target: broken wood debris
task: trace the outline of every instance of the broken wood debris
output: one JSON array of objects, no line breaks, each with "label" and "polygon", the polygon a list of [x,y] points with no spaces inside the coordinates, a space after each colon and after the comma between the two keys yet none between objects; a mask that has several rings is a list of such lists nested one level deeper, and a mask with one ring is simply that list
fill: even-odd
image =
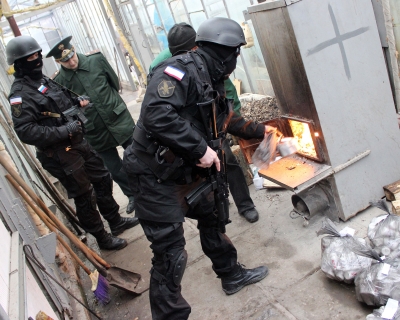
[{"label": "broken wood debris", "polygon": [[395,214],[400,215],[400,180],[397,181],[383,187],[385,195],[387,200],[392,202],[392,213]]}]

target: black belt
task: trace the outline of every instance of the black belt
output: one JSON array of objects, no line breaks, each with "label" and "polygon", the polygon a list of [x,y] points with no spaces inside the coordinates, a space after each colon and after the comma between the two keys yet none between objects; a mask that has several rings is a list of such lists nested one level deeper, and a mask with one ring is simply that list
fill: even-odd
[{"label": "black belt", "polygon": [[151,138],[149,134],[144,130],[137,126],[136,126],[134,131],[133,134],[133,139],[144,148],[146,153],[154,155],[155,153],[159,147],[159,146],[158,142]]},{"label": "black belt", "polygon": [[181,157],[175,157],[173,163],[163,165],[163,163],[158,163],[156,159],[154,154],[149,154],[146,152],[136,149],[132,148],[133,154],[145,163],[159,180],[156,180],[160,183],[166,180],[174,180],[178,178],[183,172],[179,172],[178,168],[182,166],[184,162]]}]

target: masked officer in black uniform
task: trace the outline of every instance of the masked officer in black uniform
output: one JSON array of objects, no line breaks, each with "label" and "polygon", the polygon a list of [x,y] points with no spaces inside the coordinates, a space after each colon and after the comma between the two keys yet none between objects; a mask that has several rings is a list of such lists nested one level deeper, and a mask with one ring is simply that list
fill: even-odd
[{"label": "masked officer in black uniform", "polygon": [[[126,218],[119,216],[119,207],[112,195],[112,179],[102,160],[99,156],[83,137],[83,130],[82,123],[76,119],[68,119],[62,112],[78,104],[83,107],[89,103],[86,97],[73,98],[68,90],[61,87],[42,74],[43,61],[41,52],[41,48],[35,39],[29,36],[20,36],[11,40],[6,47],[7,61],[9,65],[14,64],[15,74],[15,79],[12,85],[9,97],[15,131],[22,142],[35,146],[37,151],[37,158],[45,169],[60,181],[67,191],[69,198],[74,198],[77,216],[83,228],[97,239],[100,248],[111,250],[121,249],[127,245],[127,241],[115,236],[138,224],[137,218]],[[112,235],[105,231],[103,223],[97,209],[96,203],[101,214],[109,223]]]},{"label": "masked officer in black uniform", "polygon": [[217,128],[220,133],[224,131],[246,139],[253,138],[263,138],[265,133],[277,129],[247,121],[230,110],[225,97],[224,78],[235,69],[241,46],[246,43],[243,31],[239,24],[230,19],[218,17],[203,22],[197,31],[196,42],[199,47],[196,52],[190,52],[172,57],[158,64],[149,75],[148,87],[141,108],[141,113],[134,132],[134,142],[125,150],[123,163],[128,175],[135,199],[136,214],[149,241],[153,252],[150,286],[150,302],[153,319],[187,319],[192,309],[181,294],[181,282],[187,259],[183,226],[185,216],[197,220],[203,252],[212,260],[212,268],[221,280],[222,288],[227,295],[236,293],[245,286],[261,280],[269,273],[267,267],[263,266],[253,269],[245,269],[237,260],[237,252],[231,241],[223,231],[216,210],[213,192],[204,193],[197,205],[189,207],[185,198],[207,179],[207,172],[215,167],[219,171],[221,164],[216,152],[207,144],[210,130],[209,125],[212,114],[212,98],[215,98]]}]

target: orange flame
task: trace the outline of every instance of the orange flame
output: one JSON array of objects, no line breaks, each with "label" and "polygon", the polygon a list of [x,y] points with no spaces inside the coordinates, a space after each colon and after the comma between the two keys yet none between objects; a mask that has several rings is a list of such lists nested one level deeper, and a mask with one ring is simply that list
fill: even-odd
[{"label": "orange flame", "polygon": [[317,155],[309,126],[308,124],[303,122],[292,120],[289,119],[289,123],[293,133],[294,137],[296,140],[298,148],[298,152],[304,155],[316,158],[318,156]]}]

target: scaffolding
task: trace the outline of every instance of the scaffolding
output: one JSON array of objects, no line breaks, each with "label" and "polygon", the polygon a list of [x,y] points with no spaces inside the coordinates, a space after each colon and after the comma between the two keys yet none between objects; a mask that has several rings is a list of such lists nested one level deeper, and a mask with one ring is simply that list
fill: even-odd
[{"label": "scaffolding", "polygon": [[[250,0],[231,0],[228,7],[227,0],[200,0],[196,1],[182,0],[60,0],[51,1],[39,0],[33,1],[14,1],[9,14],[13,14],[22,34],[34,37],[41,46],[45,55],[58,41],[72,34],[72,42],[79,53],[84,53],[99,49],[106,57],[118,75],[122,84],[134,91],[141,87],[146,87],[146,78],[149,67],[154,58],[168,46],[167,39],[168,32],[175,23],[186,22],[192,25],[196,29],[205,19],[217,16],[229,17],[246,27],[250,33],[253,31],[251,21],[246,21],[243,12],[254,2]],[[273,91],[261,52],[255,38],[254,45],[243,49],[236,69],[232,75],[232,80],[237,79],[241,80],[243,92],[254,92],[273,95]],[[14,36],[7,20],[3,19],[0,23],[2,30],[3,46],[7,44]],[[44,59],[44,73],[50,76],[58,70],[58,65],[51,59]],[[28,3],[37,3],[29,8]]]}]

